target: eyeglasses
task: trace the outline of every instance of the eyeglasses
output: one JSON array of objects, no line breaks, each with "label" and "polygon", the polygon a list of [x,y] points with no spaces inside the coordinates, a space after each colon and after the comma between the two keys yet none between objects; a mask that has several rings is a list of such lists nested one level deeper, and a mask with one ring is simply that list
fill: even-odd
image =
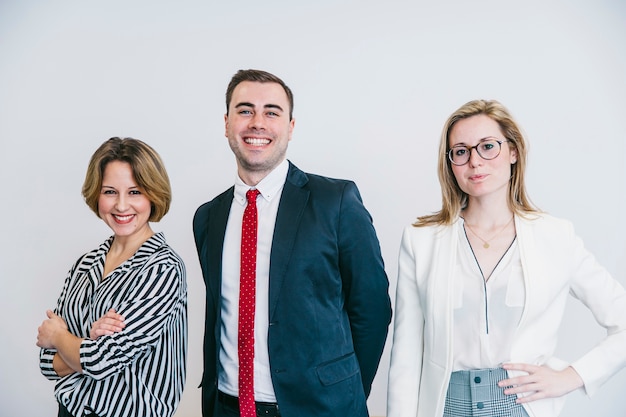
[{"label": "eyeglasses", "polygon": [[456,145],[448,151],[448,157],[452,164],[459,166],[465,165],[469,162],[472,150],[475,149],[478,154],[482,159],[489,160],[495,159],[500,154],[501,148],[501,144],[504,142],[508,142],[508,140],[500,140],[491,137],[483,139],[478,145],[470,147],[462,145]]}]

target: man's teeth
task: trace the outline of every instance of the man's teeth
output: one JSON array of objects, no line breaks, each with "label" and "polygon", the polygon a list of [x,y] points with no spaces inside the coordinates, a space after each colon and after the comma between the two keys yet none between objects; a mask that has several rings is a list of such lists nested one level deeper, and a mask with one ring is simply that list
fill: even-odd
[{"label": "man's teeth", "polygon": [[259,138],[246,138],[244,139],[245,143],[256,146],[266,145],[270,143],[270,141],[269,139]]}]

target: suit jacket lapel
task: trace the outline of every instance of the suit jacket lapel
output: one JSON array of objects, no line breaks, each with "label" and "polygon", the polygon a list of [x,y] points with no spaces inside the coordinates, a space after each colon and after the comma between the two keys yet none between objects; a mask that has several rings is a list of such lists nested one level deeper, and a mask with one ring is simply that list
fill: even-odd
[{"label": "suit jacket lapel", "polygon": [[234,188],[231,188],[220,196],[218,201],[209,213],[209,225],[208,229],[210,232],[207,237],[208,241],[208,248],[207,257],[209,264],[207,268],[211,279],[209,280],[210,290],[214,300],[214,305],[219,306],[219,297],[221,296],[222,264],[222,257],[224,238],[230,210],[234,193]]},{"label": "suit jacket lapel", "polygon": [[308,201],[310,192],[304,186],[308,180],[307,175],[289,162],[289,172],[282,193],[277,214],[270,258],[269,318],[272,319],[281,288],[284,281],[293,250],[294,242],[302,217],[303,213]]}]

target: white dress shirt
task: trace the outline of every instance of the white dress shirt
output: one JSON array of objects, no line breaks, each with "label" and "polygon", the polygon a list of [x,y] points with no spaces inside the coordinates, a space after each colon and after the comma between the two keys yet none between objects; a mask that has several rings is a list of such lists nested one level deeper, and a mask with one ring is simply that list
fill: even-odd
[{"label": "white dress shirt", "polygon": [[258,223],[257,244],[255,327],[254,328],[254,381],[255,401],[276,402],[271,376],[267,339],[269,322],[269,282],[270,256],[275,223],[280,199],[289,168],[288,161],[284,160],[255,187],[248,186],[237,176],[234,188],[234,195],[225,234],[222,258],[221,309],[221,347],[219,355],[220,365],[218,387],[220,391],[238,397],[238,317],[241,233],[243,213],[247,204],[246,193],[251,188],[257,188],[261,192],[257,199]]}]

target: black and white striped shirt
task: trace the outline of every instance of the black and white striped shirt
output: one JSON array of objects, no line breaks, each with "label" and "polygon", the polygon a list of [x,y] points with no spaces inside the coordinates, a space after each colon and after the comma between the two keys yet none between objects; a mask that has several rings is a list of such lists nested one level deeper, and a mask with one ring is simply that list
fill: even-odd
[{"label": "black and white striped shirt", "polygon": [[[84,373],[73,373],[60,379],[53,368],[54,349],[42,349],[40,355],[40,369],[49,380],[58,380],[55,389],[55,398],[75,416],[92,413],[101,417],[153,416],[172,416],[179,403],[185,383],[187,342],[187,292],[185,268],[182,259],[168,246],[162,233],[157,233],[145,242],[134,255],[103,279],[104,263],[113,238],[109,238],[98,248],[82,256],[71,268],[54,312],[64,319],[71,333],[85,339],[80,346],[80,361]],[[94,322],[112,308],[125,317],[126,327],[121,332],[89,340],[89,331]]]}]

